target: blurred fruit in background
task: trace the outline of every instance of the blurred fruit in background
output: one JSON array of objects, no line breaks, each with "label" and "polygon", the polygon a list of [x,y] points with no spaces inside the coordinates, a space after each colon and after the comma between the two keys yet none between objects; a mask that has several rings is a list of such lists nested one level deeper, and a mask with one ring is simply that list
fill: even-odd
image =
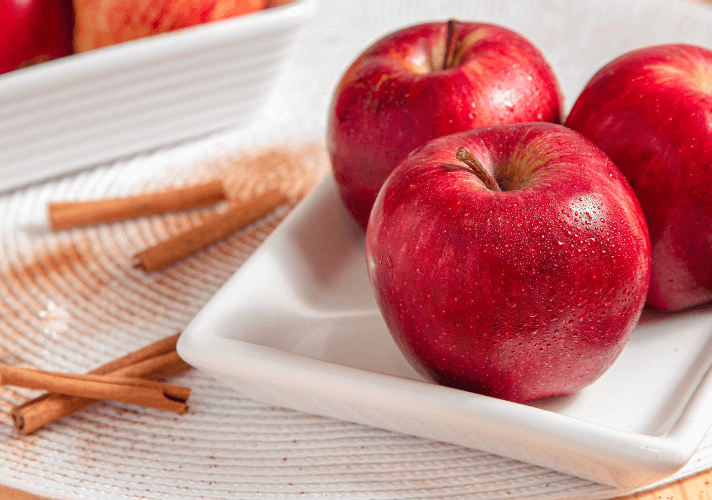
[{"label": "blurred fruit in background", "polygon": [[71,0],[0,0],[0,74],[15,70],[27,66],[72,54],[72,39],[73,17]]}]

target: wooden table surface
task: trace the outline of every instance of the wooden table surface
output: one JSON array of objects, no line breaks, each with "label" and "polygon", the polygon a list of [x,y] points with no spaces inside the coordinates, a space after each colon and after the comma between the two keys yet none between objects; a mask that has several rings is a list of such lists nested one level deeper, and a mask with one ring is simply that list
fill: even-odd
[{"label": "wooden table surface", "polygon": [[619,500],[712,500],[712,470],[707,470],[698,474],[652,490],[620,498]]}]

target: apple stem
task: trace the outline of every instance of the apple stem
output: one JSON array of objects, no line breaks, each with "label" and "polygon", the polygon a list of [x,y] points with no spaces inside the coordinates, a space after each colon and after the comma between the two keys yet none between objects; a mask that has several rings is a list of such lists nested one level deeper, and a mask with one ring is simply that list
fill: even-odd
[{"label": "apple stem", "polygon": [[465,147],[459,147],[456,152],[456,158],[461,162],[466,164],[475,175],[477,177],[482,181],[489,190],[496,192],[502,192],[495,180],[478,159]]},{"label": "apple stem", "polygon": [[453,61],[455,50],[456,45],[455,41],[458,28],[459,28],[460,22],[453,19],[449,19],[447,25],[447,29],[446,50],[442,69],[445,70],[451,68],[453,65]]}]

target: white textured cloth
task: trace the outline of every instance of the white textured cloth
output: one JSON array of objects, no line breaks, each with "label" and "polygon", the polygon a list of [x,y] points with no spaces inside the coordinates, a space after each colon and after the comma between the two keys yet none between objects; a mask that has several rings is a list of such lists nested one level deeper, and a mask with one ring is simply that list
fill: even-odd
[{"label": "white textured cloth", "polygon": [[[200,213],[179,214],[55,233],[46,231],[45,208],[49,200],[95,198],[129,194],[193,180],[196,165],[229,152],[291,140],[323,139],[330,96],[342,73],[362,49],[383,34],[409,24],[452,17],[503,24],[527,36],[543,51],[560,79],[568,110],[589,77],[608,60],[630,49],[649,44],[676,41],[712,45],[712,6],[679,0],[504,1],[500,0],[321,0],[315,17],[301,34],[272,100],[254,124],[215,134],[0,195],[0,362],[81,373],[151,342],[180,331],[239,266],[274,225],[266,224],[243,237],[237,236],[163,272],[148,276],[130,266],[130,256],[138,249],[200,219]],[[192,370],[170,380],[192,388],[189,414],[179,416],[120,404],[101,403],[26,437],[18,437],[6,412],[36,392],[0,387],[0,483],[55,499],[294,499],[343,498],[388,499],[611,498],[626,492],[534,466],[478,451],[264,405],[244,398],[205,374]],[[708,437],[688,465],[670,480],[712,467],[712,435]]]}]

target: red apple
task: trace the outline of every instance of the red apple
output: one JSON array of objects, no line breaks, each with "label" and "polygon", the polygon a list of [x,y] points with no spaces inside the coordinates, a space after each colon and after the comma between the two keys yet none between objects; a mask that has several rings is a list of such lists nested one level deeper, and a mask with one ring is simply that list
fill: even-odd
[{"label": "red apple", "polygon": [[72,37],[73,15],[71,0],[0,0],[0,75],[23,67],[58,58],[72,54]]},{"label": "red apple", "polygon": [[342,199],[352,215],[364,228],[377,193],[386,177],[409,152],[433,138],[483,126],[538,121],[559,122],[561,118],[562,97],[557,80],[551,68],[537,48],[520,35],[502,27],[480,23],[450,21],[428,23],[405,28],[382,38],[363,52],[346,71],[336,89],[331,106],[327,134],[327,141],[333,169]]},{"label": "red apple", "polygon": [[701,47],[678,44],[667,44],[639,49],[623,55],[608,64],[595,74],[578,98],[566,122],[567,126],[582,133],[609,155],[631,184],[639,200],[648,223],[652,248],[651,277],[647,305],[660,310],[674,311],[712,301],[712,51]]},{"label": "red apple", "polygon": [[629,184],[608,157],[580,134],[556,124],[531,123],[489,127],[437,138],[410,154],[387,179],[375,202],[366,233],[366,251],[369,275],[381,312],[397,344],[416,369],[437,383],[517,402],[574,393],[596,380],[615,360],[627,342],[642,311],[649,281],[650,249],[645,219]]},{"label": "red apple", "polygon": [[74,0],[74,7],[76,14],[76,27],[74,37],[74,47],[77,52],[82,52],[135,39],[253,12],[265,8],[269,0]]}]

